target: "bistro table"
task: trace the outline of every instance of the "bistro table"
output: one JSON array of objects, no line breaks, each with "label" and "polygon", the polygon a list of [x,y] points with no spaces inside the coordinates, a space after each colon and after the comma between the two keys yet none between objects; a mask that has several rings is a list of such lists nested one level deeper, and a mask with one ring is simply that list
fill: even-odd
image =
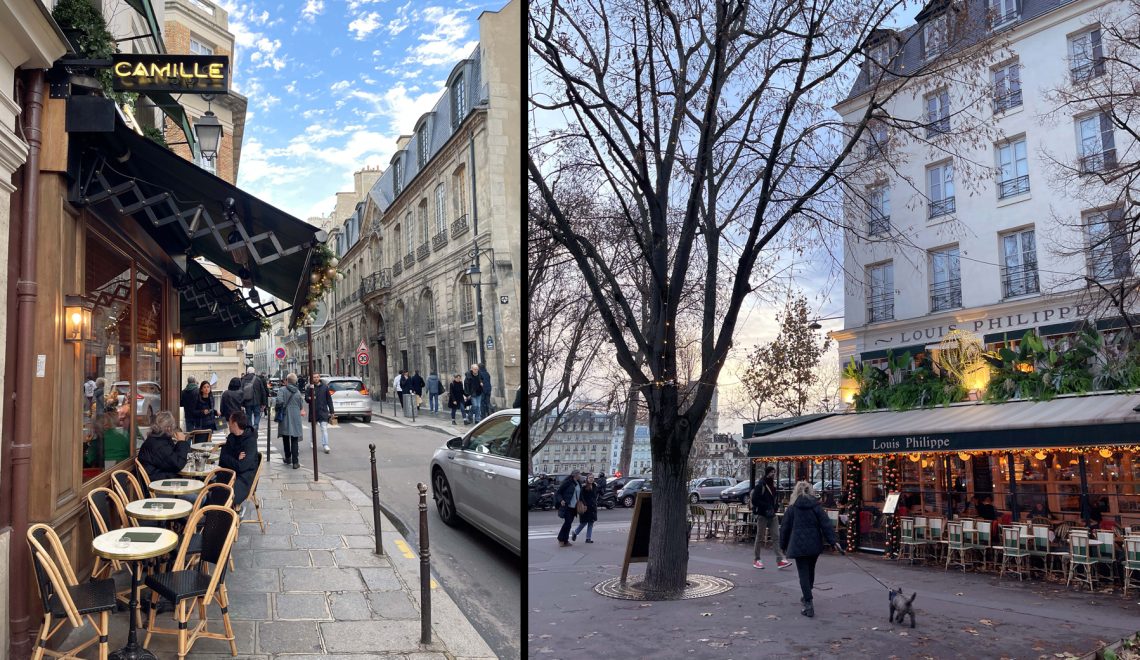
[{"label": "bistro table", "polygon": [[181,495],[195,494],[201,491],[205,486],[204,482],[196,479],[188,478],[174,478],[170,479],[157,480],[150,482],[150,489],[157,494],[164,495],[172,495],[176,496]]},{"label": "bistro table", "polygon": [[212,463],[207,465],[201,470],[194,469],[191,463],[188,463],[179,473],[181,476],[192,477],[199,479],[204,479],[218,469],[218,465]]},{"label": "bistro table", "polygon": [[137,519],[156,521],[169,521],[183,518],[189,515],[193,505],[186,500],[175,498],[148,498],[129,502],[126,506],[126,512],[131,516]]},{"label": "bistro table", "polygon": [[130,619],[126,646],[110,654],[111,660],[157,660],[155,655],[139,645],[137,641],[136,622],[141,561],[168,553],[178,544],[179,538],[177,534],[169,530],[151,527],[127,527],[102,534],[92,540],[94,553],[105,559],[129,562],[135,562],[131,569],[131,593],[129,603]]},{"label": "bistro table", "polygon": [[191,449],[196,451],[213,452],[217,452],[226,442],[226,440],[212,440],[208,441],[191,444]]}]

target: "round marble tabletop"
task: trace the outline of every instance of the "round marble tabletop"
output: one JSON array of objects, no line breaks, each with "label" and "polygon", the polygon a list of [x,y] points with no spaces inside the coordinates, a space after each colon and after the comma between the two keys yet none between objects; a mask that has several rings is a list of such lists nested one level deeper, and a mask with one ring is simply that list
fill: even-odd
[{"label": "round marble tabletop", "polygon": [[[175,532],[157,527],[127,527],[102,534],[92,540],[92,546],[95,553],[103,558],[118,560],[141,560],[161,555],[170,551],[178,544],[179,538]],[[127,540],[126,544],[121,543],[125,536]],[[133,541],[131,537],[138,539]]]},{"label": "round marble tabletop", "polygon": [[160,480],[150,482],[150,489],[157,494],[166,495],[175,495],[194,494],[202,490],[205,486],[204,482],[195,479],[183,478],[168,479]]},{"label": "round marble tabletop", "polygon": [[193,506],[189,501],[176,498],[148,498],[129,502],[126,507],[126,512],[136,519],[161,521],[178,519],[188,516]]},{"label": "round marble tabletop", "polygon": [[191,449],[196,451],[217,452],[225,444],[226,440],[212,440],[210,441],[191,444]]},{"label": "round marble tabletop", "polygon": [[218,469],[218,465],[214,464],[208,464],[201,470],[195,470],[189,462],[178,474],[189,477],[203,478],[208,476],[213,472]]}]

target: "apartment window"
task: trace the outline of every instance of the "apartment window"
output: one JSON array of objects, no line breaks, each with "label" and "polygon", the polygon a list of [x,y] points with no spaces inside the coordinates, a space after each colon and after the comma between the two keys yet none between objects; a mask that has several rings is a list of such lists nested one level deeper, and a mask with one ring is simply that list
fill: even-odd
[{"label": "apartment window", "polygon": [[872,236],[885,234],[889,232],[890,226],[890,211],[889,188],[886,184],[869,189],[869,207],[868,234]]},{"label": "apartment window", "polygon": [[1078,119],[1078,132],[1080,159],[1079,165],[1081,173],[1092,173],[1105,172],[1116,168],[1117,164],[1114,141],[1114,132],[1111,118],[1107,112],[1102,112]]},{"label": "apartment window", "polygon": [[957,246],[930,251],[931,277],[930,289],[931,311],[934,312],[962,307],[959,250]]},{"label": "apartment window", "polygon": [[1015,21],[1018,17],[1018,0],[991,0],[989,17],[991,26],[996,27]]},{"label": "apartment window", "polygon": [[393,178],[393,185],[394,195],[398,196],[402,190],[403,179],[402,164],[401,159],[397,158],[392,164]]},{"label": "apartment window", "polygon": [[927,172],[928,186],[928,191],[930,202],[929,217],[934,218],[955,212],[955,202],[953,178],[953,163],[945,163],[928,168]]},{"label": "apartment window", "polygon": [[415,241],[414,220],[412,212],[407,212],[405,219],[406,255],[414,255],[415,251]]},{"label": "apartment window", "polygon": [[930,59],[944,52],[947,47],[947,29],[948,19],[946,13],[930,19],[924,25],[924,38],[926,58]]},{"label": "apartment window", "polygon": [[464,117],[467,109],[466,102],[466,89],[464,76],[460,73],[454,80],[450,88],[452,117],[452,128],[457,127]]},{"label": "apartment window", "polygon": [[212,343],[205,343],[194,345],[195,353],[200,354],[217,354],[220,352],[219,343],[214,342]]},{"label": "apartment window", "polygon": [[867,141],[867,153],[868,157],[875,157],[883,155],[887,148],[889,136],[886,123],[878,119],[871,119],[867,125],[868,136]]},{"label": "apartment window", "polygon": [[427,129],[427,122],[421,125],[417,131],[417,139],[418,167],[422,170],[426,165],[429,155],[429,147]]},{"label": "apartment window", "polygon": [[466,177],[465,167],[461,165],[455,171],[452,178],[453,182],[452,188],[453,192],[453,208],[455,220],[466,215],[466,199],[465,195]]},{"label": "apartment window", "polygon": [[926,129],[926,136],[931,137],[938,134],[949,132],[950,127],[949,112],[949,99],[947,90],[943,90],[925,97],[926,117],[927,122]]},{"label": "apartment window", "polygon": [[447,225],[446,212],[446,196],[444,183],[439,183],[436,188],[435,192],[436,210],[435,208],[436,219],[436,231],[437,235],[443,234],[446,230]]},{"label": "apartment window", "polygon": [[993,70],[993,84],[994,94],[993,103],[995,112],[1000,112],[1022,105],[1022,94],[1020,82],[1020,64],[1015,62]]},{"label": "apartment window", "polygon": [[459,283],[461,303],[460,312],[460,323],[467,323],[474,320],[474,308],[473,287],[465,276]]},{"label": "apartment window", "polygon": [[463,347],[465,358],[465,362],[469,365],[478,362],[477,349],[477,342],[473,341],[463,342]]},{"label": "apartment window", "polygon": [[1096,282],[1102,282],[1119,279],[1129,275],[1131,258],[1128,234],[1121,208],[1089,214],[1085,220],[1089,244],[1088,263],[1089,277]]},{"label": "apartment window", "polygon": [[192,37],[191,36],[189,48],[191,54],[200,55],[213,55],[214,51],[213,47],[203,43]]},{"label": "apartment window", "polygon": [[891,262],[867,267],[867,280],[868,284],[867,297],[867,322],[871,323],[889,320],[893,319],[894,288],[893,283],[893,266]]},{"label": "apartment window", "polygon": [[868,51],[865,64],[868,81],[877,80],[882,73],[889,65],[891,54],[891,44],[888,42],[875,46]]},{"label": "apartment window", "polygon": [[1104,58],[1100,31],[1098,27],[1070,37],[1068,42],[1070,62],[1070,69],[1073,81],[1078,83],[1090,80],[1104,74]]},{"label": "apartment window", "polygon": [[428,217],[428,202],[426,198],[420,202],[419,208],[420,238],[421,245],[427,246],[429,239],[429,233],[430,229]]},{"label": "apartment window", "polygon": [[1027,165],[1026,146],[1026,140],[1023,138],[997,146],[997,162],[999,170],[999,198],[1005,198],[1027,193],[1030,189]]},{"label": "apartment window", "polygon": [[1035,232],[1032,228],[1003,235],[1001,240],[1004,263],[1002,273],[1003,296],[1007,298],[1037,293],[1039,289],[1039,283],[1035,244]]}]

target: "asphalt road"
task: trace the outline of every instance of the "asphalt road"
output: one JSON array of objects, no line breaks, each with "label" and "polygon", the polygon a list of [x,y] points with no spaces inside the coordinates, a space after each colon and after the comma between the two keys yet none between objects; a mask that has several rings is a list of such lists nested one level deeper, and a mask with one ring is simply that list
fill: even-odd
[{"label": "asphalt road", "polygon": [[[330,454],[318,454],[319,476],[347,480],[370,496],[372,491],[369,444],[376,443],[380,499],[383,509],[402,531],[417,554],[419,540],[418,481],[428,485],[428,516],[431,563],[440,583],[500,658],[520,658],[521,604],[521,562],[516,555],[470,526],[455,530],[443,524],[436,513],[431,497],[428,467],[432,455],[449,437],[436,431],[409,427],[375,417],[371,424],[342,420],[340,427],[330,429]],[[313,467],[308,424],[302,444],[302,467]],[[274,460],[280,460],[280,442],[274,437]],[[265,425],[263,421],[259,445],[265,445]]]}]

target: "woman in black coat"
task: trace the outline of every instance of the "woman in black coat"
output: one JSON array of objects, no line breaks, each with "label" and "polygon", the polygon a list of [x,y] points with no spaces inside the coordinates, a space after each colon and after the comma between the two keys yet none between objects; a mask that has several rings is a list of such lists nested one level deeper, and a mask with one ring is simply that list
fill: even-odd
[{"label": "woman in black coat", "polygon": [[597,498],[599,490],[596,485],[594,476],[592,474],[587,477],[586,483],[582,486],[581,493],[581,500],[586,504],[587,510],[583,513],[579,514],[579,525],[574,530],[571,535],[571,540],[576,541],[577,536],[585,526],[586,530],[586,538],[585,543],[593,543],[592,538],[592,528],[597,519]]},{"label": "woman in black coat", "polygon": [[217,411],[213,409],[213,402],[211,394],[211,386],[208,382],[204,382],[199,385],[198,396],[194,401],[193,409],[190,412],[189,425],[192,430],[215,430],[215,419],[217,415]]},{"label": "woman in black coat", "polygon": [[810,483],[801,480],[794,487],[789,504],[784,513],[780,531],[780,546],[786,556],[795,559],[802,593],[803,616],[814,617],[812,595],[816,563],[825,543],[833,547],[839,547],[831,522],[820,504]]},{"label": "woman in black coat", "polygon": [[160,411],[156,416],[148,435],[139,449],[137,457],[151,481],[176,477],[185,466],[190,448],[188,440],[181,440],[174,415],[168,411]]},{"label": "woman in black coat", "polygon": [[230,432],[227,436],[225,444],[220,448],[219,467],[233,470],[237,475],[233,485],[233,507],[237,507],[247,498],[259,465],[257,456],[256,429],[249,427],[247,414],[240,410],[231,414],[228,418]]},{"label": "woman in black coat", "polygon": [[[456,374],[449,386],[449,392],[448,405],[451,410],[451,421],[454,426],[456,423],[455,418],[457,410],[464,411],[466,398],[464,391],[462,376]],[[466,424],[466,414],[461,412],[463,416]]]},{"label": "woman in black coat", "polygon": [[232,413],[244,410],[241,380],[235,377],[230,380],[227,390],[221,395],[220,410],[221,415],[224,419],[229,420]]}]

